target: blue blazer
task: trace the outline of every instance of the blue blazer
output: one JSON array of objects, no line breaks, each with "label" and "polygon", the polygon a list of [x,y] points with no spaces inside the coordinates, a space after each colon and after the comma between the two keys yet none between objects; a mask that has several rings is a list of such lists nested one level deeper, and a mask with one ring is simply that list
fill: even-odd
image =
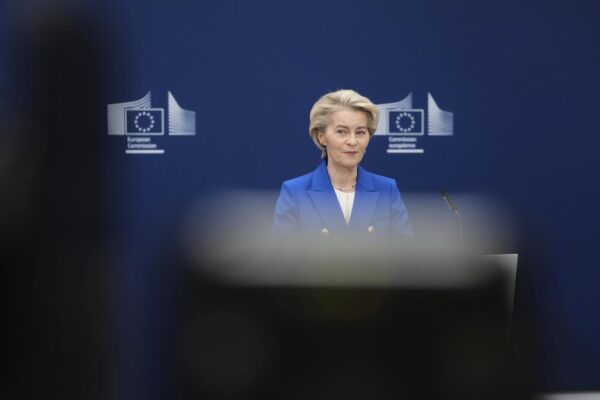
[{"label": "blue blazer", "polygon": [[349,225],[346,223],[326,168],[326,162],[322,161],[320,165],[311,173],[284,182],[275,209],[275,213],[271,236],[278,238],[310,237],[327,236],[338,237],[348,235],[366,236],[383,238],[412,236],[412,229],[408,218],[408,214],[396,184],[393,179],[368,172],[359,166],[358,171],[355,197]]}]

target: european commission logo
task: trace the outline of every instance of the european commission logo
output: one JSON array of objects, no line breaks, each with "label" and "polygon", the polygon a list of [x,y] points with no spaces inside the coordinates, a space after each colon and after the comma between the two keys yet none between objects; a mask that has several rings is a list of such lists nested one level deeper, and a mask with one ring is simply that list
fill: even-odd
[{"label": "european commission logo", "polygon": [[196,126],[195,112],[181,108],[170,91],[167,92],[168,120],[165,128],[165,108],[153,108],[151,102],[151,92],[149,91],[145,96],[138,100],[128,102],[109,104],[107,107],[108,135],[127,136],[127,144],[125,152],[129,154],[164,154],[164,149],[160,148],[159,138],[166,135],[171,136],[192,136],[196,134]]},{"label": "european commission logo", "polygon": [[427,110],[413,107],[413,96],[410,92],[405,98],[397,102],[376,105],[380,112],[380,118],[375,135],[388,136],[388,143],[387,154],[423,154],[424,150],[418,143],[419,137],[430,136],[453,136],[454,117],[452,112],[443,110],[438,106],[431,93],[427,93]]},{"label": "european commission logo", "polygon": [[401,111],[388,111],[388,118],[389,134],[396,135],[423,135],[423,117],[424,119],[423,110],[418,110],[409,109]]}]

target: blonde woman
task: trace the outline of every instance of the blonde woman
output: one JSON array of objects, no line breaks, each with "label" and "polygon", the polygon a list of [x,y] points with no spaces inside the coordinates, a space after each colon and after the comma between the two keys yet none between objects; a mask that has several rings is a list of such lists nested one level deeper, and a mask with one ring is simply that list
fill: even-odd
[{"label": "blonde woman", "polygon": [[310,113],[310,136],[321,152],[323,160],[313,172],[284,182],[276,205],[272,236],[280,238],[309,237],[317,236],[328,237],[341,237],[351,235],[378,237],[411,236],[412,232],[406,208],[394,180],[368,172],[359,165],[377,126],[379,115],[378,109],[369,99],[351,90],[341,90],[323,95],[315,104]]}]

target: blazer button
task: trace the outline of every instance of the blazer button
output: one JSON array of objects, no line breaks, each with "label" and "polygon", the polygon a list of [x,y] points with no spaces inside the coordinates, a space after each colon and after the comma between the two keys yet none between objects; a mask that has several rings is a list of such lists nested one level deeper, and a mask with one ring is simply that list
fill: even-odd
[{"label": "blazer button", "polygon": [[374,228],[372,225],[367,228],[369,229],[367,229],[369,234],[372,234],[374,232]]},{"label": "blazer button", "polygon": [[321,235],[324,237],[328,237],[329,236],[329,232],[327,228],[323,228],[321,231]]}]

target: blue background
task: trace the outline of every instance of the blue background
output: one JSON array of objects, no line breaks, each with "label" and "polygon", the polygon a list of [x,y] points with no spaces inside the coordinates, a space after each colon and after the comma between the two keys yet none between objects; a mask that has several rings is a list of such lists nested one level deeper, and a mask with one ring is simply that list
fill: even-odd
[{"label": "blue background", "polygon": [[320,156],[308,135],[308,112],[320,94],[340,88],[353,88],[378,103],[397,102],[413,91],[416,106],[426,105],[426,92],[431,92],[441,108],[454,112],[455,135],[427,142],[424,155],[386,155],[387,138],[374,137],[363,164],[367,169],[396,178],[402,191],[437,191],[444,187],[452,193],[473,192],[489,195],[507,206],[521,225],[521,248],[501,250],[524,252],[517,285],[516,314],[536,329],[528,356],[535,371],[535,385],[538,391],[600,390],[599,255],[598,185],[600,178],[598,99],[600,92],[600,2],[591,0],[482,2],[474,0],[364,1],[298,1],[290,0],[160,1],[132,0],[123,1],[41,2],[10,2],[2,6],[0,81],[4,108],[19,108],[7,99],[18,98],[29,85],[15,78],[14,56],[20,49],[18,32],[42,14],[48,21],[65,17],[102,47],[106,86],[95,112],[104,122],[107,104],[138,99],[152,89],[154,102],[171,90],[182,108],[196,111],[197,136],[170,139],[162,156],[125,156],[122,138],[108,137],[105,124],[90,128],[97,139],[98,150],[107,155],[105,169],[111,192],[110,211],[111,234],[118,266],[114,278],[114,306],[117,311],[115,392],[151,397],[152,389],[137,384],[160,376],[164,317],[173,296],[168,285],[173,275],[163,257],[175,244],[182,214],[201,194],[222,188],[277,189],[283,180],[314,170]]}]

